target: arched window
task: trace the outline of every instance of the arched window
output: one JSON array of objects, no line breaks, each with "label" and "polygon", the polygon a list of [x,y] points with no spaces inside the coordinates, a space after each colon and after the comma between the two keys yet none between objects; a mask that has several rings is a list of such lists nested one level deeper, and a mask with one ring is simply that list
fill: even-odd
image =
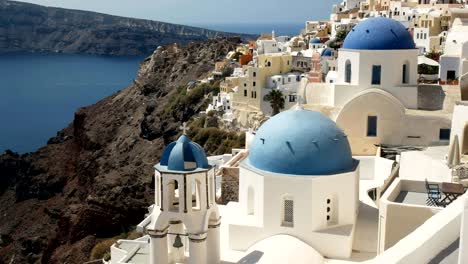
[{"label": "arched window", "polygon": [[282,226],[289,227],[293,227],[294,225],[294,201],[292,197],[290,196],[284,196],[282,202]]},{"label": "arched window", "polygon": [[271,62],[269,60],[267,63],[267,67],[271,67]]},{"label": "arched window", "polygon": [[199,180],[193,179],[191,183],[191,192],[192,210],[195,211],[200,210],[201,208],[201,184]]},{"label": "arched window", "polygon": [[345,66],[345,82],[350,83],[351,83],[352,71],[352,66],[350,61],[348,60],[347,59]]},{"label": "arched window", "polygon": [[255,203],[254,190],[252,186],[249,186],[247,194],[247,214],[250,215],[254,215],[255,211],[254,206]]},{"label": "arched window", "polygon": [[166,187],[167,189],[167,193],[168,201],[169,211],[174,212],[179,212],[179,207],[178,182],[175,180],[171,180],[167,183]]}]

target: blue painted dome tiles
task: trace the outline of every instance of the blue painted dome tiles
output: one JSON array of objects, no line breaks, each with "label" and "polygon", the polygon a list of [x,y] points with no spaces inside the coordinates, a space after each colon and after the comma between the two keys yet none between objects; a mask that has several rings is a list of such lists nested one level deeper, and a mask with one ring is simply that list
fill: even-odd
[{"label": "blue painted dome tiles", "polygon": [[192,142],[188,136],[183,135],[175,142],[173,142],[166,147],[162,155],[159,166],[167,166],[167,170],[178,171],[190,171],[198,169],[206,169],[210,168],[206,155],[202,147],[196,143]]},{"label": "blue painted dome tiles", "polygon": [[336,125],[332,120],[318,112],[303,110],[290,110],[281,113],[273,117],[260,127],[250,147],[249,160],[250,165],[261,170],[282,174],[297,175],[333,175],[354,170],[355,164],[352,157],[351,150],[347,137]]},{"label": "blue painted dome tiles", "polygon": [[415,44],[411,35],[405,27],[399,22],[389,18],[381,17],[367,19],[361,22],[352,29],[344,40],[343,49],[368,50],[395,50],[416,49]]}]

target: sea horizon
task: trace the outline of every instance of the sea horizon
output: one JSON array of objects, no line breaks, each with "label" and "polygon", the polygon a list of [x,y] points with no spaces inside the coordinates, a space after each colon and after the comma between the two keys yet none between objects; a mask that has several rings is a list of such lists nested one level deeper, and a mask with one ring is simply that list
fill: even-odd
[{"label": "sea horizon", "polygon": [[247,34],[254,34],[259,35],[263,33],[271,33],[273,30],[277,36],[283,35],[294,36],[300,34],[300,31],[305,28],[305,23],[296,23],[290,22],[292,23],[212,23],[192,24],[192,26],[208,29],[232,33]]}]

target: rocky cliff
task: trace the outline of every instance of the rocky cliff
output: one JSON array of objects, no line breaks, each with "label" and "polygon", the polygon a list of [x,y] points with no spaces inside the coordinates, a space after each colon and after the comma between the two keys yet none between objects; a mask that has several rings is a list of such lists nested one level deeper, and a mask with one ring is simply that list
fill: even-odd
[{"label": "rocky cliff", "polygon": [[[8,152],[0,157],[0,263],[82,263],[90,258],[90,252],[98,240],[119,235],[140,222],[154,198],[152,179],[154,164],[158,161],[164,145],[176,138],[181,122],[189,120],[193,115],[201,110],[208,97],[209,89],[197,89],[187,93],[183,85],[190,80],[205,77],[214,67],[214,62],[224,56],[237,45],[225,38],[199,43],[191,43],[186,46],[171,45],[160,48],[143,61],[135,83],[129,87],[91,106],[80,109],[76,112],[74,122],[49,140],[49,144],[36,152],[21,156]],[[216,131],[218,137],[209,139],[209,128],[194,136],[205,148],[215,150],[223,142],[233,142],[233,134]]]},{"label": "rocky cliff", "polygon": [[[233,34],[174,24],[145,20],[120,17],[90,12],[48,7],[19,2],[0,0],[0,53],[25,51],[40,52],[84,53],[106,55],[148,55],[160,45],[166,45],[175,43],[184,44],[194,41],[199,41],[222,36],[239,36],[239,34]],[[252,35],[240,35],[245,39],[251,39]]]}]

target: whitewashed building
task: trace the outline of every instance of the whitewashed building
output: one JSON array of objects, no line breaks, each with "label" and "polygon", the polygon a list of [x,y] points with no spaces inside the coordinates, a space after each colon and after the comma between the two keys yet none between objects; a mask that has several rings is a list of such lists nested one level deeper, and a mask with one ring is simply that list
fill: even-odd
[{"label": "whitewashed building", "polygon": [[270,54],[283,52],[281,47],[276,39],[258,39],[256,43],[256,55],[265,54]]},{"label": "whitewashed building", "polygon": [[445,42],[444,53],[440,58],[440,63],[439,74],[440,80],[444,81],[451,80],[457,80],[465,75],[468,71],[468,12],[466,12],[466,17],[459,17],[454,20],[452,27],[448,33],[447,38]]},{"label": "whitewashed building", "polygon": [[412,144],[427,145],[440,140],[440,129],[450,129],[450,115],[433,114],[429,111],[423,110],[444,110],[444,97],[440,97],[443,88],[439,86],[420,86],[417,81],[418,51],[409,32],[398,22],[388,18],[378,17],[365,20],[359,24],[349,33],[344,42],[343,48],[338,51],[337,67],[336,72],[332,70],[326,81],[334,83],[309,83],[306,88],[306,103],[312,107],[326,107],[328,115],[338,123],[348,134],[354,154],[367,155],[376,151],[375,145],[384,144],[397,145]]}]

